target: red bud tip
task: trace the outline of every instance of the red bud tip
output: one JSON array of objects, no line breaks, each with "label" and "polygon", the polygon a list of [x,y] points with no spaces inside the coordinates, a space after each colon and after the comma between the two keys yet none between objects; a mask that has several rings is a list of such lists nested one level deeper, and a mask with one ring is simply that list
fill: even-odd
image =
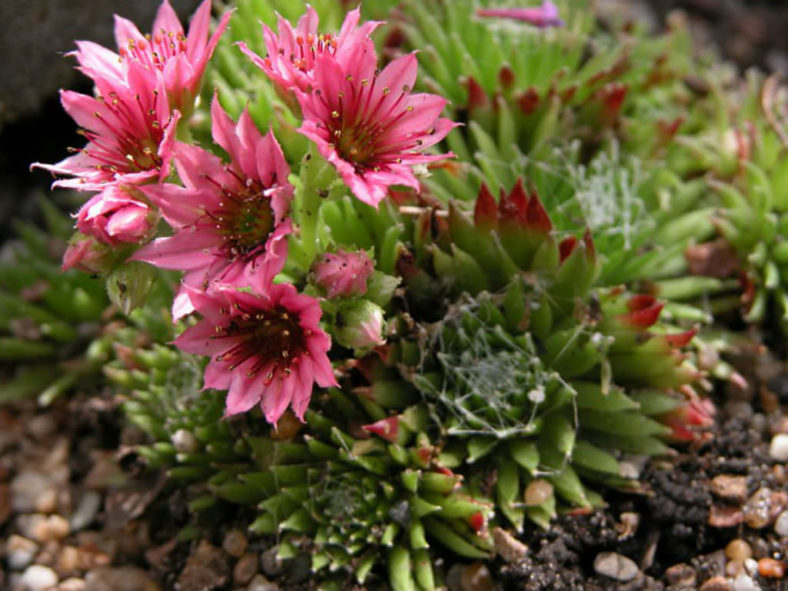
[{"label": "red bud tip", "polygon": [[483,529],[485,525],[485,521],[484,516],[482,512],[476,512],[468,517],[468,522],[471,527],[474,531],[478,533]]},{"label": "red bud tip", "polygon": [[633,328],[647,328],[651,326],[657,321],[663,307],[665,303],[659,302],[645,308],[639,309],[623,315],[618,316],[622,322]]},{"label": "red bud tip", "polygon": [[628,92],[628,86],[618,83],[611,83],[602,88],[598,93],[604,105],[606,113],[609,117],[613,117],[617,116]]},{"label": "red bud tip", "polygon": [[374,423],[362,426],[362,429],[368,432],[379,436],[387,440],[392,443],[396,443],[399,430],[399,416],[393,416],[378,421]]},{"label": "red bud tip", "polygon": [[591,261],[596,261],[596,252],[591,233],[589,228],[586,228],[583,238],[586,248],[586,254],[587,258]]},{"label": "red bud tip", "polygon": [[497,205],[493,196],[486,184],[482,184],[477,199],[474,212],[474,221],[476,226],[485,230],[496,229],[498,224]]},{"label": "red bud tip", "polygon": [[432,455],[432,449],[425,447],[419,447],[416,452],[419,458],[424,465],[428,465]]},{"label": "red bud tip", "polygon": [[626,305],[627,305],[628,310],[633,311],[643,310],[652,306],[656,303],[656,298],[651,295],[640,294],[632,296],[628,301]]},{"label": "red bud tip", "polygon": [[522,113],[526,115],[530,115],[536,110],[539,105],[540,100],[538,92],[531,86],[525,93],[521,94],[517,100],[518,105]]},{"label": "red bud tip", "polygon": [[576,246],[577,242],[577,238],[573,236],[569,236],[560,242],[559,245],[560,262],[563,263],[571,254]]},{"label": "red bud tip", "polygon": [[545,234],[549,233],[552,229],[552,224],[549,216],[536,192],[533,192],[528,202],[526,213],[526,225],[530,228]]},{"label": "red bud tip", "polygon": [[500,223],[508,226],[517,225],[521,227],[525,225],[525,214],[528,203],[528,198],[523,186],[521,177],[517,181],[508,196],[502,188],[498,206]]},{"label": "red bud tip", "polygon": [[506,89],[512,87],[515,81],[515,76],[514,72],[510,66],[505,63],[500,69],[498,75],[499,82],[502,87]]},{"label": "red bud tip", "polygon": [[490,101],[485,91],[471,75],[467,79],[468,103],[468,110],[472,111],[475,109],[487,107]]},{"label": "red bud tip", "polygon": [[673,348],[681,348],[687,345],[697,333],[698,329],[691,329],[680,333],[667,335],[663,335],[666,342]]},{"label": "red bud tip", "polygon": [[570,102],[574,96],[578,88],[577,84],[573,84],[561,92],[560,97],[562,102],[565,104]]}]

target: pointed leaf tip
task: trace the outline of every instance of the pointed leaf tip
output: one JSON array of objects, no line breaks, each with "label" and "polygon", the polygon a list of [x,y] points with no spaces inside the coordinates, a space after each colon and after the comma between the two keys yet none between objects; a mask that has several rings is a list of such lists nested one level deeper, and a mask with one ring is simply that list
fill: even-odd
[{"label": "pointed leaf tip", "polygon": [[563,263],[571,254],[574,250],[577,244],[577,238],[574,236],[569,236],[560,242],[559,244],[560,262]]},{"label": "pointed leaf tip", "polygon": [[528,203],[525,218],[527,227],[545,234],[549,233],[552,229],[552,222],[537,193],[534,191],[531,195]]},{"label": "pointed leaf tip", "polygon": [[485,230],[497,229],[498,224],[497,205],[495,200],[487,185],[483,183],[479,191],[474,211],[474,221],[476,226]]}]

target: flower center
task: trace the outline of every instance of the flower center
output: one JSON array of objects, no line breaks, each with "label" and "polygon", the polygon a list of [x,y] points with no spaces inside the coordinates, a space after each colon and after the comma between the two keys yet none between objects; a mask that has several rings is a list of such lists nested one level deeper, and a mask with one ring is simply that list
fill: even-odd
[{"label": "flower center", "polygon": [[284,377],[291,372],[291,366],[307,351],[306,342],[306,335],[299,322],[298,318],[281,306],[268,310],[247,310],[237,303],[229,324],[216,329],[215,339],[229,339],[234,343],[229,349],[216,357],[217,361],[226,363],[230,371],[250,359],[255,360],[247,370],[247,376],[252,377],[262,370],[266,370],[266,379],[270,381],[277,377]]},{"label": "flower center", "polygon": [[[90,146],[80,150],[96,162],[95,167],[114,174],[118,172],[131,173],[159,169],[163,161],[158,155],[158,149],[164,135],[161,122],[157,119],[155,109],[144,107],[140,95],[135,95],[136,104],[128,104],[118,99],[116,93],[110,92],[107,98],[101,96],[97,97],[107,108],[111,117],[107,117],[98,111],[93,114],[110,133],[103,136],[82,128],[78,132],[91,142]],[[142,132],[138,136],[135,131]]]},{"label": "flower center", "polygon": [[253,257],[264,246],[275,225],[275,219],[270,197],[266,195],[266,189],[259,181],[249,178],[242,180],[231,168],[225,169],[239,179],[239,185],[234,191],[225,186],[219,185],[223,195],[219,209],[207,214],[215,228],[224,237],[223,254],[229,259]]},{"label": "flower center", "polygon": [[348,97],[344,92],[339,92],[336,98],[336,105],[331,107],[318,88],[315,92],[327,109],[329,117],[318,126],[325,128],[329,135],[328,139],[343,159],[353,165],[359,174],[371,170],[377,172],[388,164],[399,162],[401,149],[417,147],[422,142],[408,137],[391,137],[391,129],[400,119],[413,110],[412,106],[403,104],[410,91],[409,86],[403,86],[399,95],[392,101],[386,102],[386,98],[391,92],[390,87],[376,88],[377,77],[356,81],[349,75],[347,78],[352,96]]},{"label": "flower center", "polygon": [[186,52],[187,46],[187,38],[180,32],[162,30],[152,35],[146,35],[144,40],[129,39],[126,48],[120,48],[119,53],[122,59],[128,58],[133,59],[152,71],[161,71],[169,59],[180,53]]},{"label": "flower center", "polygon": [[289,57],[292,64],[303,72],[307,72],[313,69],[315,59],[319,54],[327,53],[332,55],[336,52],[337,42],[331,34],[323,34],[316,36],[309,33],[306,37],[300,36],[296,37],[296,46],[293,53]]}]

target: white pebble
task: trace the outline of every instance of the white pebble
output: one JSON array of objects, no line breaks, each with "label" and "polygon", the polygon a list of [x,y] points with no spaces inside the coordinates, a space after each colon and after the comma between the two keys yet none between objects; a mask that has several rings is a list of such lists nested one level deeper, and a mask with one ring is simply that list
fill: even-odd
[{"label": "white pebble", "polygon": [[21,570],[28,566],[32,561],[38,550],[38,545],[33,541],[13,533],[8,539],[6,543],[6,559],[9,568],[13,570]]},{"label": "white pebble", "polygon": [[779,433],[772,438],[769,450],[769,455],[774,459],[780,462],[788,462],[788,434]]},{"label": "white pebble", "polygon": [[774,529],[777,534],[782,537],[788,537],[788,510],[784,511],[778,516],[774,525]]},{"label": "white pebble", "polygon": [[760,591],[760,588],[751,577],[744,573],[740,573],[733,581],[732,590],[735,591]]},{"label": "white pebble", "polygon": [[637,565],[628,557],[612,552],[602,552],[597,555],[594,561],[594,569],[599,574],[619,581],[626,582],[635,578],[639,572]]},{"label": "white pebble", "polygon": [[191,432],[184,429],[179,429],[172,436],[171,440],[177,452],[182,453],[193,453],[199,450],[199,443],[196,437]]},{"label": "white pebble", "polygon": [[24,572],[20,580],[21,587],[27,591],[43,591],[58,584],[58,577],[54,570],[48,567],[38,565],[34,565],[27,568]]}]

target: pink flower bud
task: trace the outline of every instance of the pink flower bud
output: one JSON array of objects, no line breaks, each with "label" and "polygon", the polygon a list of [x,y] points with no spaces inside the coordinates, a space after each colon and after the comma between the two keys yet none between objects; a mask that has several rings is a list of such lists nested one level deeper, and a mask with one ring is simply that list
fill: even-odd
[{"label": "pink flower bud", "polygon": [[90,199],[80,210],[77,216],[77,227],[83,233],[94,237],[99,241],[112,246],[128,243],[136,244],[145,241],[153,232],[157,214],[145,203],[132,197],[127,191],[113,185]]},{"label": "pink flower bud", "polygon": [[373,264],[366,252],[362,250],[355,252],[347,252],[341,249],[336,253],[325,253],[314,266],[315,280],[318,286],[324,289],[328,298],[360,296],[367,292],[367,282],[374,269]]},{"label": "pink flower bud", "polygon": [[385,340],[384,334],[385,328],[383,310],[375,304],[366,300],[351,302],[341,307],[337,315],[337,327],[335,336],[338,342],[346,347],[356,349],[366,349],[384,344]]},{"label": "pink flower bud", "polygon": [[99,242],[91,236],[85,236],[77,233],[72,239],[63,257],[62,271],[64,271],[74,268],[87,273],[100,273],[108,270],[111,265],[110,249],[105,245]]}]

